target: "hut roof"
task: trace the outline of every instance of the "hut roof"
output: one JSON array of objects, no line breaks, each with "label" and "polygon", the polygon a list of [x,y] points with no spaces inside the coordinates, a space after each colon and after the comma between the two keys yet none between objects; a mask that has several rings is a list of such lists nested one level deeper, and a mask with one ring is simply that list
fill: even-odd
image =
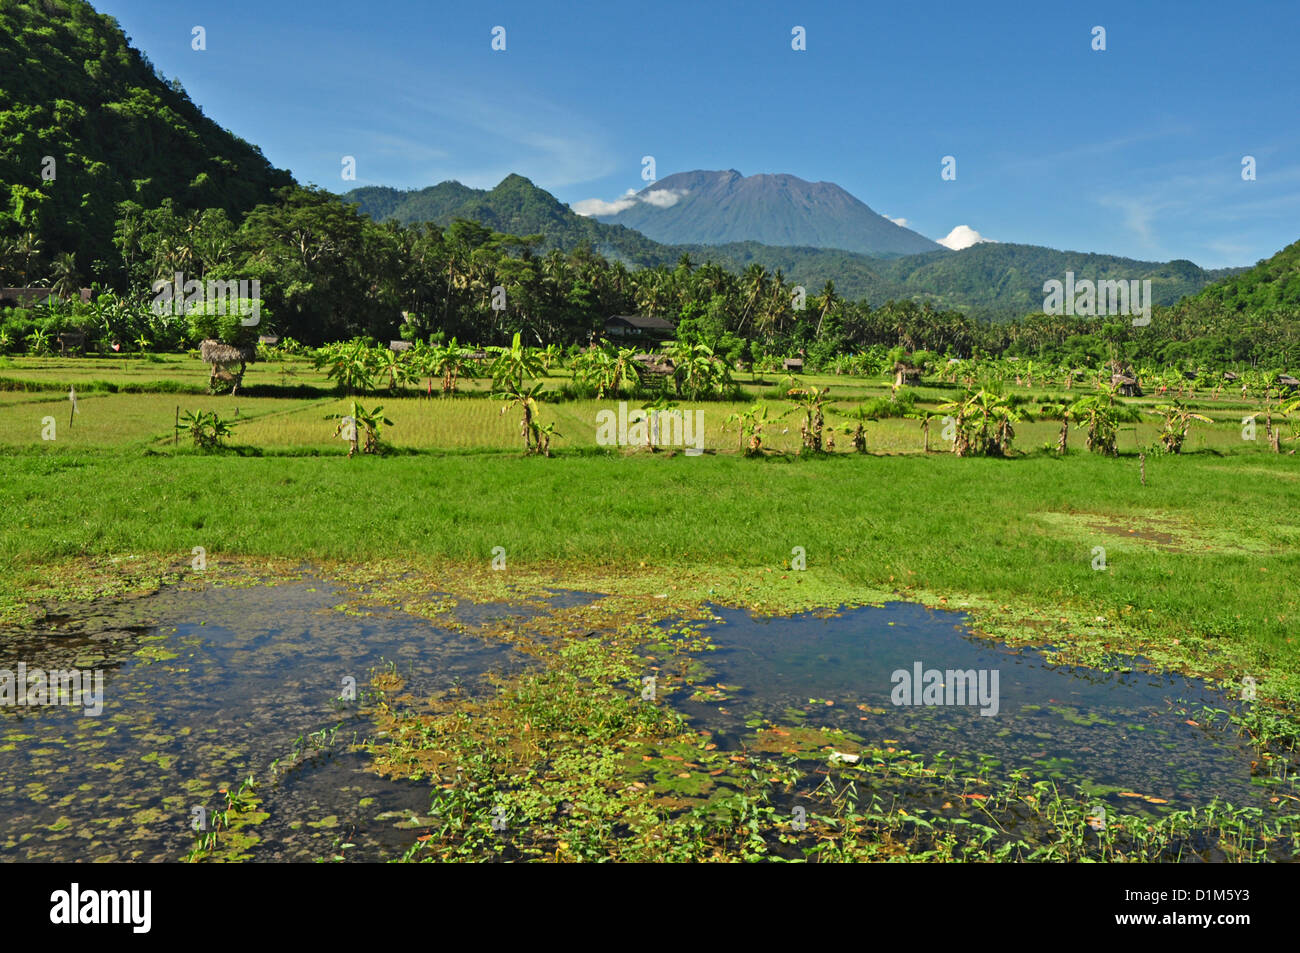
[{"label": "hut roof", "polygon": [[646,332],[672,332],[676,327],[670,322],[656,315],[615,315],[606,319],[605,325],[607,331],[615,328]]},{"label": "hut roof", "polygon": [[252,363],[256,358],[256,349],[251,347],[241,348],[235,347],[216,340],[208,339],[201,342],[200,349],[200,354],[203,361],[210,364],[230,364],[239,362]]},{"label": "hut roof", "polygon": [[1283,386],[1293,388],[1300,387],[1300,379],[1288,374],[1279,375],[1278,382]]}]

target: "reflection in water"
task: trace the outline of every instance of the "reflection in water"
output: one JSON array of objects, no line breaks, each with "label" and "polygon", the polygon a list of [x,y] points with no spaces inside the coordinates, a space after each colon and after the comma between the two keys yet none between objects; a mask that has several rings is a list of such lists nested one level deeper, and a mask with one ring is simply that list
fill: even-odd
[{"label": "reflection in water", "polygon": [[[358,694],[365,691],[371,670],[394,666],[414,699],[455,688],[470,694],[485,690],[484,672],[518,670],[524,659],[508,647],[395,611],[362,617],[334,610],[343,597],[325,583],[310,581],[269,587],[165,591],[147,599],[103,609],[107,616],[82,619],[72,635],[27,632],[7,633],[0,641],[0,671],[18,667],[98,669],[104,673],[104,710],[98,718],[67,707],[3,707],[0,715],[0,857],[7,860],[176,860],[195,844],[190,826],[195,806],[212,811],[225,805],[217,791],[254,774],[267,820],[257,826],[249,853],[257,860],[299,860],[329,855],[336,839],[358,845],[347,853],[365,860],[400,853],[412,840],[411,820],[429,811],[428,783],[384,781],[366,770],[367,756],[347,749],[372,729],[353,704],[339,702],[354,678]],[[279,758],[278,779],[270,781],[269,766]],[[138,625],[145,614],[155,625]]]},{"label": "reflection in water", "polygon": [[[680,697],[673,699],[698,723],[716,732],[720,746],[740,746],[760,716],[778,723],[830,727],[854,733],[865,744],[890,745],[932,758],[941,752],[1001,766],[999,773],[1023,767],[1036,777],[1106,786],[1165,800],[1178,807],[1207,803],[1216,795],[1242,805],[1259,802],[1267,793],[1251,783],[1252,748],[1231,729],[1209,729],[1187,723],[1202,706],[1230,710],[1235,704],[1199,682],[1172,676],[1053,667],[1039,653],[996,646],[965,634],[962,615],[893,602],[883,607],[854,609],[829,617],[756,618],[741,610],[714,609],[723,622],[704,628],[719,650],[706,657],[714,681],[729,687],[724,700]],[[949,704],[953,678],[945,677],[942,690],[922,699],[917,681],[930,686],[930,671],[973,674],[965,704]],[[996,705],[981,705],[976,697],[981,678],[986,689],[996,680]]]}]

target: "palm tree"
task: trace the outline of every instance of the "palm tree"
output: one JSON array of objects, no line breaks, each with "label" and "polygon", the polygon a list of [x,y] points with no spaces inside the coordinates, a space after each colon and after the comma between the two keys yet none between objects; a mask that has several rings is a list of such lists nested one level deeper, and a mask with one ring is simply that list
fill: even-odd
[{"label": "palm tree", "polygon": [[23,261],[22,270],[22,282],[24,286],[31,285],[32,259],[39,259],[42,243],[35,233],[29,231],[21,234],[14,245],[14,251],[16,255],[21,257]]},{"label": "palm tree", "polygon": [[52,290],[60,297],[69,299],[78,296],[81,282],[75,264],[74,253],[66,252],[56,256],[52,270]]}]

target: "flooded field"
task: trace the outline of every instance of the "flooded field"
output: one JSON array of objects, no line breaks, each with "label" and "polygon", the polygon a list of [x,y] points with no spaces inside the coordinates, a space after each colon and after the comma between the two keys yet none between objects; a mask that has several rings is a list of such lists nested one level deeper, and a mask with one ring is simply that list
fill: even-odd
[{"label": "flooded field", "polygon": [[79,619],[62,631],[9,632],[0,641],[0,670],[102,670],[102,713],[87,716],[85,706],[7,706],[0,709],[0,857],[9,860],[178,860],[194,845],[193,821],[225,804],[221,790],[237,791],[243,778],[256,777],[257,821],[236,832],[239,854],[255,860],[301,860],[330,855],[336,843],[356,844],[348,853],[368,860],[399,853],[412,840],[409,830],[429,807],[429,785],[382,780],[366,769],[366,756],[351,747],[374,729],[358,712],[373,671],[399,672],[413,700],[449,690],[471,695],[493,690],[482,676],[519,670],[526,660],[507,646],[472,635],[473,625],[529,613],[523,608],[473,606],[464,613],[469,630],[458,632],[400,612],[356,616],[335,609],[346,598],[325,583],[307,581],[268,587],[164,591],[156,596],[113,607],[104,617]]},{"label": "flooded field", "polygon": [[[1125,810],[1162,805],[1181,808],[1206,805],[1217,797],[1240,805],[1265,803],[1274,785],[1252,774],[1255,749],[1226,719],[1213,726],[1200,723],[1202,710],[1235,711],[1241,704],[1197,681],[1136,671],[1121,673],[1055,666],[1040,652],[1011,650],[971,636],[962,616],[903,602],[830,614],[758,619],[741,610],[714,609],[721,622],[703,628],[718,649],[706,658],[717,691],[684,691],[676,701],[695,723],[713,731],[721,747],[753,745],[757,728],[781,726],[844,731],[855,747],[906,749],[931,760],[953,759],[969,771],[981,765],[1002,776],[1017,769],[1104,797]],[[925,691],[933,671],[943,679],[942,690]],[[948,692],[949,681],[965,690]],[[949,672],[971,677],[951,680]]]},{"label": "flooded field", "polygon": [[[496,800],[466,808],[468,791],[496,792],[532,817],[498,839],[509,860],[530,845],[573,841],[554,824],[583,826],[582,796],[603,805],[602,837],[621,837],[622,819],[634,803],[673,824],[695,811],[709,824],[730,824],[738,811],[769,803],[772,850],[792,859],[807,847],[783,833],[790,812],[835,802],[854,831],[858,800],[836,803],[838,784],[874,801],[893,838],[905,834],[920,810],[973,818],[979,793],[954,795],[944,786],[1045,780],[1103,810],[1158,817],[1224,802],[1262,812],[1296,801],[1287,771],[1260,770],[1258,750],[1228,716],[1243,705],[1198,681],[1135,670],[1111,672],[1056,666],[1042,651],[1014,650],[973,636],[963,616],[906,603],[778,617],[713,606],[688,627],[694,641],[669,653],[692,674],[666,677],[663,695],[640,691],[630,673],[657,660],[652,645],[626,669],[600,660],[602,653],[632,651],[622,632],[657,632],[646,606],[608,613],[600,594],[545,588],[518,602],[477,602],[408,586],[401,608],[360,588],[310,578],[273,585],[169,587],[153,595],[94,604],[75,617],[50,617],[42,627],[7,631],[0,640],[0,673],[11,680],[0,717],[0,860],[183,860],[224,808],[236,804],[211,860],[393,860],[434,837],[453,837],[430,811],[435,793],[479,827]],[[73,705],[42,695],[42,673],[94,671],[103,677]],[[395,747],[436,768],[420,773],[376,769],[373,741],[391,748],[388,730],[413,733]],[[1006,830],[1054,837],[1062,818],[1043,819],[1029,796],[1029,814],[1006,820]],[[481,743],[515,745],[521,769],[500,777],[498,757],[468,759]],[[601,750],[582,741],[629,717],[628,727],[653,709],[655,717]],[[578,665],[576,681],[547,682],[547,664]],[[487,732],[463,709],[502,718]],[[601,759],[609,778],[597,781],[583,758]],[[514,701],[483,708],[505,691]]]}]

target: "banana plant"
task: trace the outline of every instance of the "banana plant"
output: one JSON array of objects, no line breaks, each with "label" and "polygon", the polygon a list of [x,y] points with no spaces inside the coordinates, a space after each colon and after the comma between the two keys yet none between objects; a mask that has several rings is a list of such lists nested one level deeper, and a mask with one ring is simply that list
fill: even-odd
[{"label": "banana plant", "polygon": [[924,408],[904,414],[905,418],[919,421],[923,437],[923,453],[930,453],[930,435],[931,425],[934,420],[940,419],[945,415]]},{"label": "banana plant", "polygon": [[365,453],[378,453],[380,446],[380,437],[383,426],[393,426],[393,422],[382,414],[382,405],[368,410],[353,399],[350,403],[350,414],[328,414],[325,419],[338,419],[339,423],[336,428],[335,435],[349,440],[350,446],[348,457],[350,458],[359,451]]},{"label": "banana plant", "polygon": [[1164,421],[1160,439],[1165,452],[1179,455],[1193,420],[1209,423],[1213,423],[1212,418],[1187,410],[1180,401],[1176,400],[1170,404],[1158,405],[1148,412],[1161,417]]},{"label": "banana plant", "polygon": [[1069,409],[1070,416],[1086,429],[1085,445],[1089,451],[1109,456],[1118,456],[1116,444],[1120,417],[1115,401],[1113,387],[1106,385],[1096,393],[1076,401]]},{"label": "banana plant", "polygon": [[518,407],[522,414],[520,421],[520,434],[525,441],[525,454],[537,454],[549,457],[549,445],[551,436],[557,436],[551,424],[543,426],[538,422],[539,399],[543,391],[543,383],[537,380],[529,387],[516,377],[507,377],[500,380],[491,396],[505,402],[499,413],[504,414],[512,407]]},{"label": "banana plant", "polygon": [[[787,396],[795,402],[796,406],[792,411],[796,410],[802,413],[801,435],[803,447],[815,453],[824,452],[823,442],[825,433],[824,418],[824,406],[830,387],[818,387],[814,385],[800,385],[787,390]],[[825,449],[833,449],[833,435]]]},{"label": "banana plant", "polygon": [[[763,452],[762,440],[764,427],[768,420],[768,407],[761,402],[756,402],[744,411],[733,412],[725,419],[724,424],[739,423],[739,449],[747,457],[761,456]],[[745,444],[748,436],[748,445]]]}]

